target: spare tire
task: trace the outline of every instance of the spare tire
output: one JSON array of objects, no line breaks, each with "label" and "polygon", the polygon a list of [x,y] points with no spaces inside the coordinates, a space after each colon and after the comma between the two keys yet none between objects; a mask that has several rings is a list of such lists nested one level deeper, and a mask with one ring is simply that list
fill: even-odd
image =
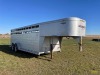
[{"label": "spare tire", "polygon": [[18,47],[16,43],[15,44],[15,49],[14,50],[15,52],[18,51]]}]

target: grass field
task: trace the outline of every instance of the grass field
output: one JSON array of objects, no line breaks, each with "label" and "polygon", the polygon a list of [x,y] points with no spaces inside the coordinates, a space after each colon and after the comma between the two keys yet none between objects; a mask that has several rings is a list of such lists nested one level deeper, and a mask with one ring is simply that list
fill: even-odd
[{"label": "grass field", "polygon": [[19,51],[15,53],[16,52],[11,51],[10,47],[9,49],[10,40],[8,39],[0,39],[0,75],[100,75],[100,42],[95,42],[90,40],[92,39],[85,39],[87,38],[83,39],[83,51],[81,52],[79,52],[78,45],[76,41],[72,39],[63,39],[62,44],[62,52],[57,52],[53,53],[53,57],[52,61],[50,58],[50,54],[46,55],[42,55],[38,57],[34,55],[27,53]]}]

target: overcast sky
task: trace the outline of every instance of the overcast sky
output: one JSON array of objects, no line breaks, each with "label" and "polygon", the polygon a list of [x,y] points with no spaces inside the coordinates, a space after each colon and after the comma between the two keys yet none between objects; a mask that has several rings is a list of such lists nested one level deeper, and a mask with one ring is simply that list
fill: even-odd
[{"label": "overcast sky", "polygon": [[11,29],[20,27],[32,24],[48,21],[58,19],[70,17],[78,17],[86,20],[87,23],[86,34],[100,34],[100,0],[0,0],[0,33],[10,33],[10,31]]}]

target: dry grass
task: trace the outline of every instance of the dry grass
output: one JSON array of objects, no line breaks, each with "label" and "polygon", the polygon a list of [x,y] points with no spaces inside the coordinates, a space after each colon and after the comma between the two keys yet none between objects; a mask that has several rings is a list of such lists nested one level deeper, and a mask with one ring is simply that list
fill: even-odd
[{"label": "dry grass", "polygon": [[54,59],[50,60],[50,54],[46,55],[42,55],[38,57],[34,55],[27,53],[19,51],[15,53],[16,52],[11,51],[11,49],[9,47],[10,42],[9,39],[0,39],[0,75],[100,75],[100,42],[95,42],[90,39],[85,38],[83,41],[83,47],[84,45],[83,52],[79,52],[78,47],[78,45],[76,41],[72,39],[63,39],[62,46],[62,52],[57,52],[53,53],[53,58]]}]

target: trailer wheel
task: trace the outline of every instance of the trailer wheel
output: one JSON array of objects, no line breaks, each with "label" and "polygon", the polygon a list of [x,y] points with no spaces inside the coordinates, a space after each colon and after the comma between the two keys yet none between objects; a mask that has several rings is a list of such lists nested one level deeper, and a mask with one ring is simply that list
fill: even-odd
[{"label": "trailer wheel", "polygon": [[16,44],[12,43],[11,48],[14,52],[15,49],[15,45]]},{"label": "trailer wheel", "polygon": [[17,52],[18,51],[18,47],[16,43],[15,42],[15,46],[14,51]]}]

